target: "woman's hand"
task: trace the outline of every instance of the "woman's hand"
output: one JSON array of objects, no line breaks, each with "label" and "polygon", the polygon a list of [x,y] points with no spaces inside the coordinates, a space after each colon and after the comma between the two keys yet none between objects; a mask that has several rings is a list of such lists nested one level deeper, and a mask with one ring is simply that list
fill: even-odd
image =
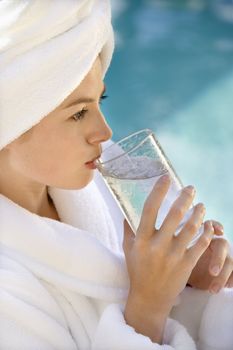
[{"label": "woman's hand", "polygon": [[127,323],[133,327],[139,332],[150,337],[152,341],[161,342],[166,319],[171,309],[175,302],[177,296],[184,288],[194,267],[197,263],[201,256],[208,247],[211,241],[214,231],[211,220],[204,223],[204,233],[193,247],[187,249],[188,245],[202,224],[205,213],[205,209],[202,203],[195,206],[191,217],[182,229],[178,236],[173,236],[176,230],[193,201],[195,191],[191,186],[184,188],[178,198],[173,204],[168,214],[159,230],[155,230],[155,223],[159,208],[168,190],[170,183],[169,177],[163,176],[156,184],[145,202],[141,219],[136,236],[125,222],[125,232],[123,245],[130,282],[130,288],[125,310],[125,318]]},{"label": "woman's hand", "polygon": [[209,290],[210,292],[215,293],[219,292],[223,287],[233,287],[233,258],[230,254],[229,250],[229,243],[224,237],[220,237],[223,235],[223,226],[219,223],[215,221],[212,221],[216,237],[213,238],[210,244],[199,260],[194,268],[187,283],[193,287],[205,290]]}]

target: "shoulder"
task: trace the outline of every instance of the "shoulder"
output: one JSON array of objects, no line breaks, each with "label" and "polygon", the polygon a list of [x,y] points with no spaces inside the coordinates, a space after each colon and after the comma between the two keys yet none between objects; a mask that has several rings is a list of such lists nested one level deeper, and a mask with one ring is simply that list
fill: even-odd
[{"label": "shoulder", "polygon": [[5,348],[17,349],[30,348],[34,348],[52,349],[51,342],[58,338],[54,335],[58,333],[66,340],[66,345],[70,341],[72,342],[63,314],[57,303],[49,292],[44,283],[31,272],[21,264],[8,256],[1,254],[0,279],[0,320],[1,326],[0,343]]},{"label": "shoulder", "polygon": [[63,316],[57,304],[47,289],[45,284],[24,266],[17,261],[1,253],[0,280],[0,293],[1,297],[0,310],[1,315],[4,315],[9,318],[18,322],[23,322],[25,326],[31,323],[31,321],[36,315],[45,313],[56,320],[64,323]]},{"label": "shoulder", "polygon": [[0,289],[3,300],[5,300],[5,304],[0,306],[2,312],[10,313],[11,307],[8,308],[6,305],[9,304],[16,308],[27,304],[30,308],[35,309],[46,312],[51,315],[55,318],[60,318],[57,305],[49,292],[46,288],[44,283],[29,270],[19,262],[1,253],[0,280]]}]

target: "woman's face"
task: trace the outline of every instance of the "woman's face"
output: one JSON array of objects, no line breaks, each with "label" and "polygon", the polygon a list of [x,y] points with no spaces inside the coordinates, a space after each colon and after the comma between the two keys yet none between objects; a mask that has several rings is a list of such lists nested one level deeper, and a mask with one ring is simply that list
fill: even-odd
[{"label": "woman's face", "polygon": [[93,170],[85,164],[90,161],[99,156],[101,152],[101,147],[100,143],[111,138],[112,132],[101,113],[99,104],[104,91],[104,85],[102,79],[101,59],[97,58],[92,68],[88,74],[78,87],[57,108],[45,117],[42,121],[9,145],[11,166],[22,175],[29,179],[45,185],[66,189],[78,189],[87,185],[93,177]]}]

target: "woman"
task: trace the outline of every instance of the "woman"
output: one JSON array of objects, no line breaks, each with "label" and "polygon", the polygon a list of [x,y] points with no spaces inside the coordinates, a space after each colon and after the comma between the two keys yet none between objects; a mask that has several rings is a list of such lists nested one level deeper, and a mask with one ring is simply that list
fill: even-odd
[{"label": "woman", "polygon": [[[0,348],[5,349],[91,349],[98,350],[201,349],[233,349],[233,339],[231,334],[233,297],[232,259],[229,254],[228,243],[222,236],[222,226],[216,222],[206,221],[203,235],[191,250],[185,249],[203,221],[205,213],[203,204],[196,205],[193,216],[176,239],[173,234],[194,199],[195,191],[192,186],[186,187],[172,207],[160,230],[155,231],[154,226],[157,212],[169,186],[169,178],[165,176],[155,186],[145,204],[139,227],[135,237],[121,215],[98,173],[94,172],[93,160],[99,157],[106,141],[110,140],[112,132],[102,114],[99,105],[105,90],[103,79],[111,58],[113,47],[109,5],[107,1],[31,1],[13,2],[3,1],[0,5],[1,14],[7,19],[3,25],[3,35],[1,54],[1,122],[0,181],[1,263]],[[185,287],[187,283],[197,288]],[[211,296],[208,289],[216,293]],[[215,314],[219,317],[212,321]],[[211,288],[218,284],[218,289]]]}]

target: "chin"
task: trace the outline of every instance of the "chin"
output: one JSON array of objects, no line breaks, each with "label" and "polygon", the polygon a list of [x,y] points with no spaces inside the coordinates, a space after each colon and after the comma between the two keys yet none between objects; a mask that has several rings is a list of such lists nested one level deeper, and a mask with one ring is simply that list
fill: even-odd
[{"label": "chin", "polygon": [[55,187],[60,189],[69,190],[77,190],[85,188],[93,179],[94,175],[94,171],[89,171],[85,173],[77,174],[75,177],[74,175],[70,178],[63,179],[60,181],[58,181],[47,184],[50,187]]},{"label": "chin", "polygon": [[88,174],[88,175],[80,177],[76,177],[78,178],[74,181],[70,181],[66,184],[61,184],[54,187],[57,187],[61,189],[72,190],[77,190],[85,188],[93,179],[94,175],[94,173],[93,171]]},{"label": "chin", "polygon": [[83,178],[82,185],[80,182],[81,187],[80,185],[79,189],[84,188],[92,181],[94,176],[94,172],[92,172],[88,178],[87,176],[84,180]]}]

